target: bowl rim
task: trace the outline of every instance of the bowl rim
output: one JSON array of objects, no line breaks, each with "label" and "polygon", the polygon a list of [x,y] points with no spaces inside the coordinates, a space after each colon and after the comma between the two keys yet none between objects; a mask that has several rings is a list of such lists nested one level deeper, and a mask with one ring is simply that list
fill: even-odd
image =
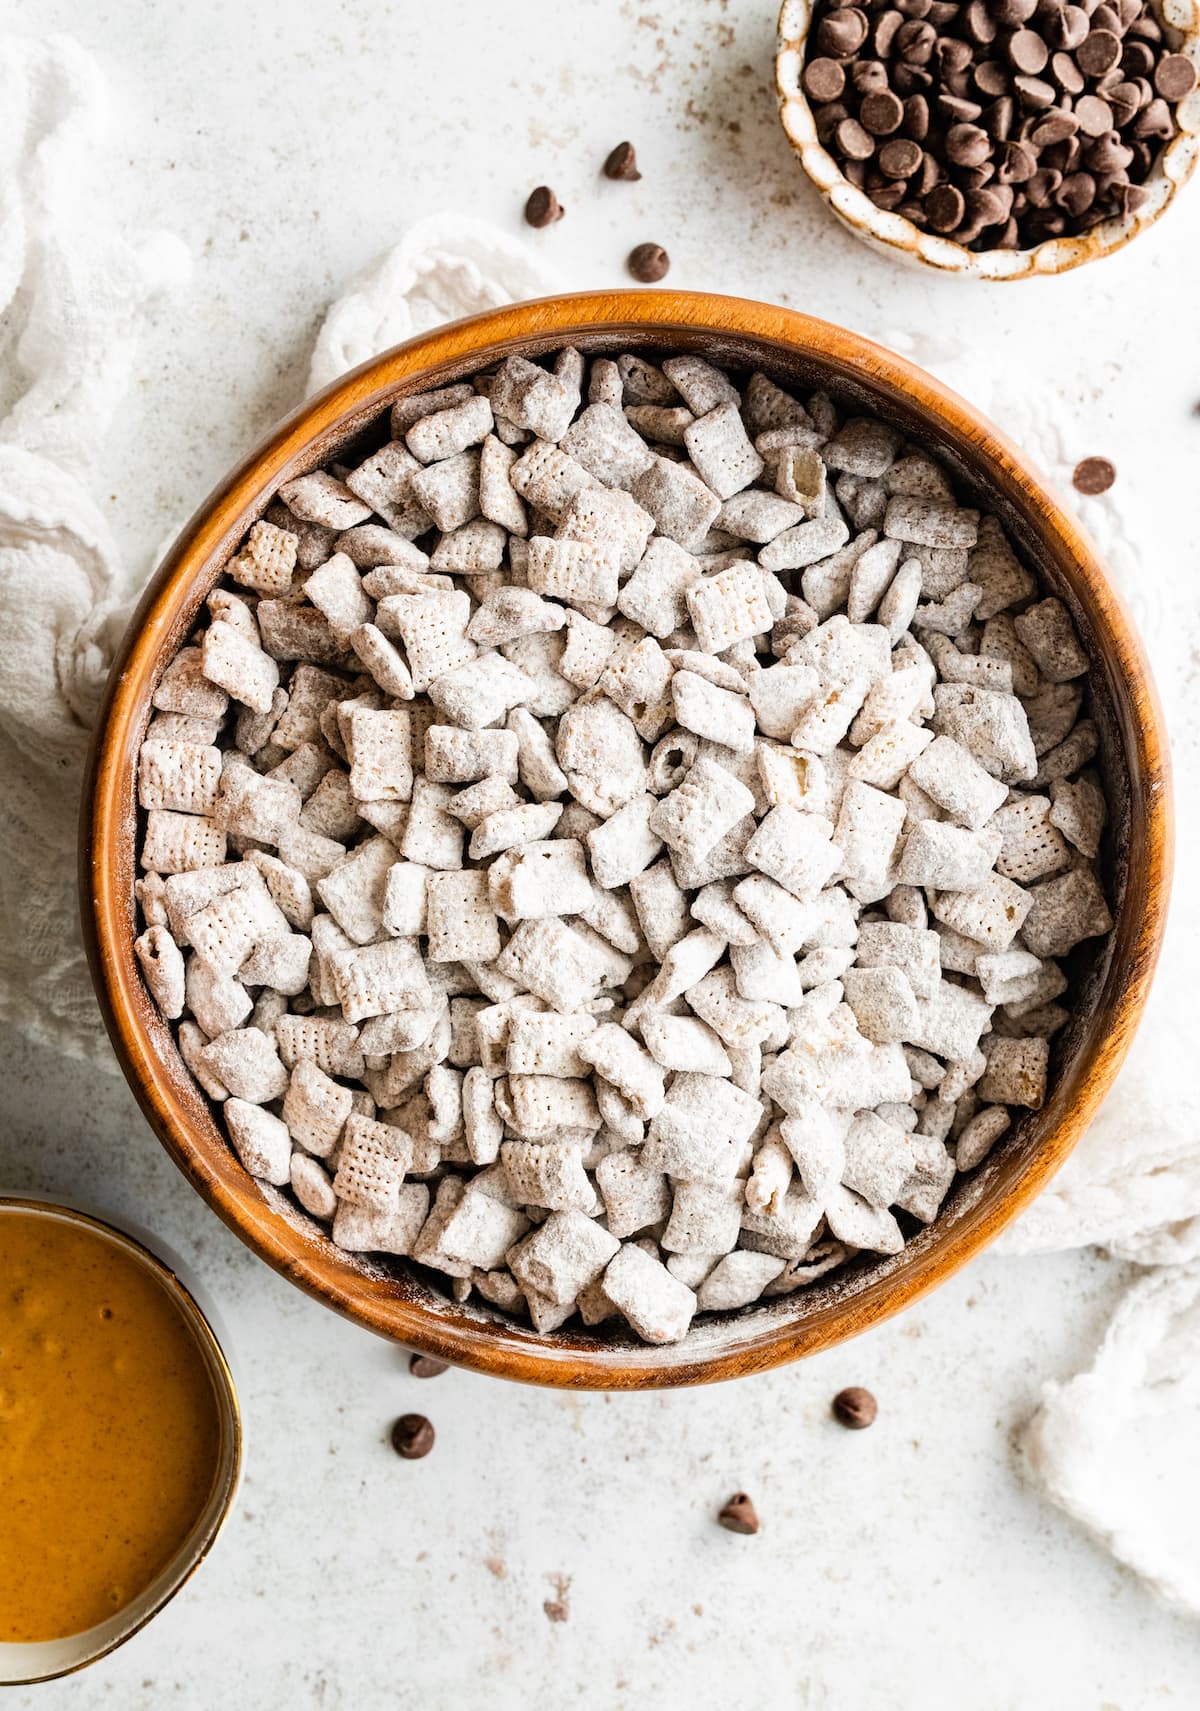
[{"label": "bowl rim", "polygon": [[[98,1000],[118,1061],[149,1123],[178,1166],[221,1219],[278,1272],[363,1327],[465,1367],[527,1382],[587,1389],[636,1389],[714,1381],[772,1367],[841,1342],[909,1305],[958,1270],[1040,1192],[1087,1128],[1127,1052],[1145,1004],[1163,935],[1172,862],[1172,807],[1165,731],[1149,666],[1130,618],[1086,534],[1023,454],[974,408],[917,366],[857,334],[797,312],[740,298],[662,290],[606,290],[555,296],[499,308],[418,335],[361,365],[301,405],[271,430],[206,499],[170,549],[141,599],[114,662],[92,747],[81,812],[79,881],[84,940]],[[1073,562],[1113,654],[1105,671],[1136,703],[1122,726],[1120,747],[1126,772],[1145,783],[1130,829],[1127,871],[1138,857],[1143,893],[1118,910],[1112,955],[1095,1006],[1112,991],[1110,1024],[1102,1040],[1090,1026],[1040,1116],[1049,1126],[1018,1175],[994,1199],[981,1194],[925,1252],[906,1248],[886,1275],[873,1278],[846,1300],[748,1334],[731,1348],[693,1337],[669,1348],[579,1345],[477,1317],[428,1290],[429,1307],[348,1259],[333,1280],[314,1261],[317,1246],[263,1196],[206,1112],[213,1140],[195,1132],[202,1101],[189,1077],[171,1076],[165,1054],[180,1062],[169,1028],[151,1009],[133,952],[136,814],[130,814],[137,750],[159,661],[173,654],[226,557],[284,482],[326,461],[329,445],[375,419],[394,397],[446,383],[518,350],[540,355],[576,340],[586,347],[714,348],[723,339],[755,351],[768,367],[771,352],[850,368],[881,405],[940,419],[945,444],[994,467],[1014,506],[1056,559]]]},{"label": "bowl rim", "polygon": [[[1121,219],[1114,217],[1078,236],[1051,238],[1028,249],[973,251],[947,237],[923,231],[904,216],[879,209],[846,176],[816,135],[815,119],[801,82],[807,35],[817,0],[781,0],[774,57],[774,76],[781,125],[808,178],[840,222],[860,240],[908,262],[923,265],[942,275],[1001,283],[1056,276],[1118,252],[1165,214],[1200,162],[1200,89],[1176,108],[1179,128],[1155,162],[1154,173],[1167,187],[1158,204]],[[1169,22],[1180,38],[1179,46],[1200,70],[1200,0],[1166,0],[1166,5],[1189,9],[1191,22]],[[1164,0],[1152,0],[1161,13]]]}]

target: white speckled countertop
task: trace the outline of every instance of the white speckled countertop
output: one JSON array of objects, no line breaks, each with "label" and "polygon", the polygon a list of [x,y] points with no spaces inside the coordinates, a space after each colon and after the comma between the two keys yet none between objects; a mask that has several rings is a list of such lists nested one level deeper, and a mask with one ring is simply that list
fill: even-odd
[{"label": "white speckled countertop", "polygon": [[[260,1265],[201,1205],[155,1143],[121,1082],[2,1035],[0,1188],[84,1198],[153,1227],[197,1266],[230,1324],[250,1443],[241,1503],[210,1563],[149,1630],[79,1678],[11,1695],[13,1707],[279,1711],[542,1706],[909,1711],[1130,1711],[1200,1703],[1200,1631],[1166,1612],[1025,1483],[1011,1446],[1044,1381],[1083,1364],[1127,1280],[1127,1270],[1088,1252],[1030,1260],[984,1259],[908,1315],[831,1354],[782,1372],[703,1392],[616,1398],[540,1393],[457,1373],[416,1382],[399,1353],[313,1304]],[[1187,506],[1200,450],[1200,371],[1191,321],[1200,250],[1200,187],[1127,252],[1061,280],[988,290],[900,271],[858,246],[819,210],[776,124],[770,86],[771,0],[515,1],[502,10],[465,0],[196,0],[188,9],[122,0],[10,0],[6,20],[28,30],[71,29],[105,64],[123,123],[113,188],[125,219],[175,229],[197,257],[191,291],[159,312],[135,391],[103,453],[101,492],[130,559],[150,554],[248,444],[300,396],[313,332],[328,301],[415,217],[448,209],[479,214],[515,231],[528,188],[551,182],[568,218],[530,241],[569,286],[618,283],[629,247],[652,238],[672,252],[670,283],[769,298],[880,334],[966,349],[984,407],[990,378],[1059,422],[1064,456],[1113,456],[1125,531],[1139,546],[1135,607],[1179,596],[1180,623],[1155,657],[1160,677],[1179,684],[1197,669],[1197,549]],[[847,1434],[828,1419],[829,1397],[848,1382],[875,1390],[881,1417],[870,1433]],[[439,1438],[426,1461],[401,1463],[385,1444],[395,1414],[427,1411]],[[764,1525],[755,1539],[724,1533],[712,1515],[735,1488],[752,1493]],[[636,142],[644,179],[631,187],[598,179],[599,161],[625,135]],[[1177,766],[1195,772],[1194,747],[1177,741]],[[1185,859],[1193,814],[1185,797],[1180,818]],[[1113,509],[1099,501],[1093,519],[1103,538]]]}]

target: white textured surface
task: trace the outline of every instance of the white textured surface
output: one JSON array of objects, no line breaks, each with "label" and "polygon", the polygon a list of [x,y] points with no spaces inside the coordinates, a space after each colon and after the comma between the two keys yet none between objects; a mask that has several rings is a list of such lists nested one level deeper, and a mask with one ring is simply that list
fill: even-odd
[{"label": "white textured surface", "polygon": [[[198,1260],[234,1321],[252,1446],[248,1483],[230,1534],[203,1575],[147,1633],[82,1679],[28,1695],[31,1705],[364,1706],[488,1700],[493,1703],[684,1703],[1005,1707],[1194,1704],[1200,1687],[1194,1628],[1170,1617],[1019,1482],[1008,1445],[1047,1378],[1084,1363],[1126,1274],[1089,1256],[984,1262],[903,1321],[807,1367],[702,1395],[614,1400],[541,1396],[455,1375],[419,1386],[392,1352],[309,1304],[250,1259],[176,1178],[118,1085],[13,1043],[0,1184],[91,1195],[153,1223]],[[1118,461],[1125,530],[1144,550],[1129,574],[1168,698],[1182,698],[1197,661],[1196,551],[1190,495],[1200,443],[1189,297],[1200,241],[1196,192],[1126,254],[1062,280],[987,292],[895,270],[821,216],[776,125],[770,92],[771,6],[742,0],[639,7],[525,0],[502,15],[477,5],[206,4],[184,11],[121,1],[82,13],[67,0],[16,0],[18,25],[73,28],[104,60],[129,127],[112,188],[124,219],[176,229],[199,258],[191,293],[159,313],[136,391],[103,449],[108,521],[134,563],[148,555],[256,435],[298,398],[322,307],[416,216],[461,208],[512,226],[530,184],[551,181],[570,212],[532,243],[572,284],[616,283],[629,246],[652,237],[672,250],[672,283],[775,299],[897,340],[936,328],[942,348],[975,346],[967,390],[1003,418],[1005,397],[1065,420],[1063,458],[1103,452]],[[442,1436],[428,1462],[400,1465],[380,1441],[390,1417],[408,1406],[429,1409]],[[851,1438],[826,1422],[827,1398],[845,1381],[871,1384],[885,1410],[877,1429]],[[766,1524],[754,1541],[721,1534],[710,1514],[737,1484],[752,1489]],[[638,186],[609,185],[594,174],[608,146],[629,134],[647,175]],[[556,1574],[572,1576],[569,1621],[552,1625],[541,1610]],[[1191,783],[1195,743],[1177,731],[1177,765]],[[1186,795],[1180,818],[1185,863],[1196,818]],[[1092,502],[1103,536],[1113,506]],[[1177,590],[1179,623],[1162,620]]]}]

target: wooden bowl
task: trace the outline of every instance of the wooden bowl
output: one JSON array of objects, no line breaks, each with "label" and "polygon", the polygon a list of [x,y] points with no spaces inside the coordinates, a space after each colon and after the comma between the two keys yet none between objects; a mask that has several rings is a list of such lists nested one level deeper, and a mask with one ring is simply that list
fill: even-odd
[{"label": "wooden bowl", "polygon": [[[847,178],[817,135],[815,118],[801,83],[808,35],[816,0],[781,0],[775,61],[776,90],[782,126],[804,169],[828,208],[854,236],[891,258],[961,278],[1002,282],[1058,275],[1118,251],[1156,222],[1174,200],[1200,162],[1200,87],[1176,107],[1177,131],[1160,152],[1145,183],[1149,200],[1134,214],[1109,219],[1078,236],[1049,239],[1024,250],[974,250],[918,227],[898,213],[881,210]],[[1155,9],[1172,51],[1186,55],[1200,70],[1200,0],[1156,0]]]},{"label": "wooden bowl", "polygon": [[[1094,1116],[1129,1046],[1146,999],[1166,917],[1172,843],[1167,759],[1160,710],[1140,642],[1088,539],[1023,456],[963,400],[905,360],[838,327],[772,306],[704,294],[629,290],[562,296],[495,310],[418,337],[364,365],[294,412],[223,482],[186,527],[153,580],[134,617],[114,668],[94,748],[81,828],[82,914],[96,989],[118,1059],[153,1129],[197,1190],[239,1236],[277,1270],[330,1306],[387,1337],[465,1366],[529,1382],[594,1389],[672,1386],[755,1372],[828,1347],[898,1311],[953,1274],[1031,1201],[1065,1159]],[[612,1334],[568,1330],[543,1337],[479,1306],[458,1306],[400,1261],[366,1260],[343,1253],[286,1196],[255,1183],[239,1164],[143,984],[132,949],[139,821],[135,789],[136,763],[154,689],[235,547],[284,482],[332,460],[397,398],[464,378],[517,350],[536,357],[570,342],[591,353],[695,351],[731,365],[761,367],[785,385],[830,393],[934,443],[963,486],[999,515],[1030,562],[1068,605],[1096,664],[1091,680],[1112,817],[1104,858],[1117,925],[1108,942],[1078,954],[1079,997],[1075,1018],[1057,1039],[1050,1096],[1042,1112],[1027,1114],[979,1171],[958,1180],[937,1220],[894,1257],[859,1256],[830,1282],[741,1312],[700,1318],[681,1345],[655,1349]]]}]

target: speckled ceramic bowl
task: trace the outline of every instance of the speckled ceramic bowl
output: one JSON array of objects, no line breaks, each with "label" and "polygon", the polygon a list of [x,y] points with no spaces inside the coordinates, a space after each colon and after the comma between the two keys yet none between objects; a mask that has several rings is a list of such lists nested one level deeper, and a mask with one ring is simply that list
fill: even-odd
[{"label": "speckled ceramic bowl", "polygon": [[[1146,182],[1150,198],[1136,214],[1103,222],[1081,236],[1052,239],[1026,250],[973,251],[946,238],[923,231],[901,215],[876,208],[865,193],[850,183],[818,138],[814,115],[801,85],[807,35],[815,8],[813,0],[783,0],[779,18],[775,71],[781,123],[806,172],[829,209],[857,237],[880,252],[913,265],[925,265],[943,273],[993,282],[1058,275],[1122,248],[1163,215],[1200,161],[1200,85],[1176,108],[1179,132],[1165,147]],[[1200,0],[1156,0],[1156,8],[1174,51],[1187,55],[1200,70]]]}]

